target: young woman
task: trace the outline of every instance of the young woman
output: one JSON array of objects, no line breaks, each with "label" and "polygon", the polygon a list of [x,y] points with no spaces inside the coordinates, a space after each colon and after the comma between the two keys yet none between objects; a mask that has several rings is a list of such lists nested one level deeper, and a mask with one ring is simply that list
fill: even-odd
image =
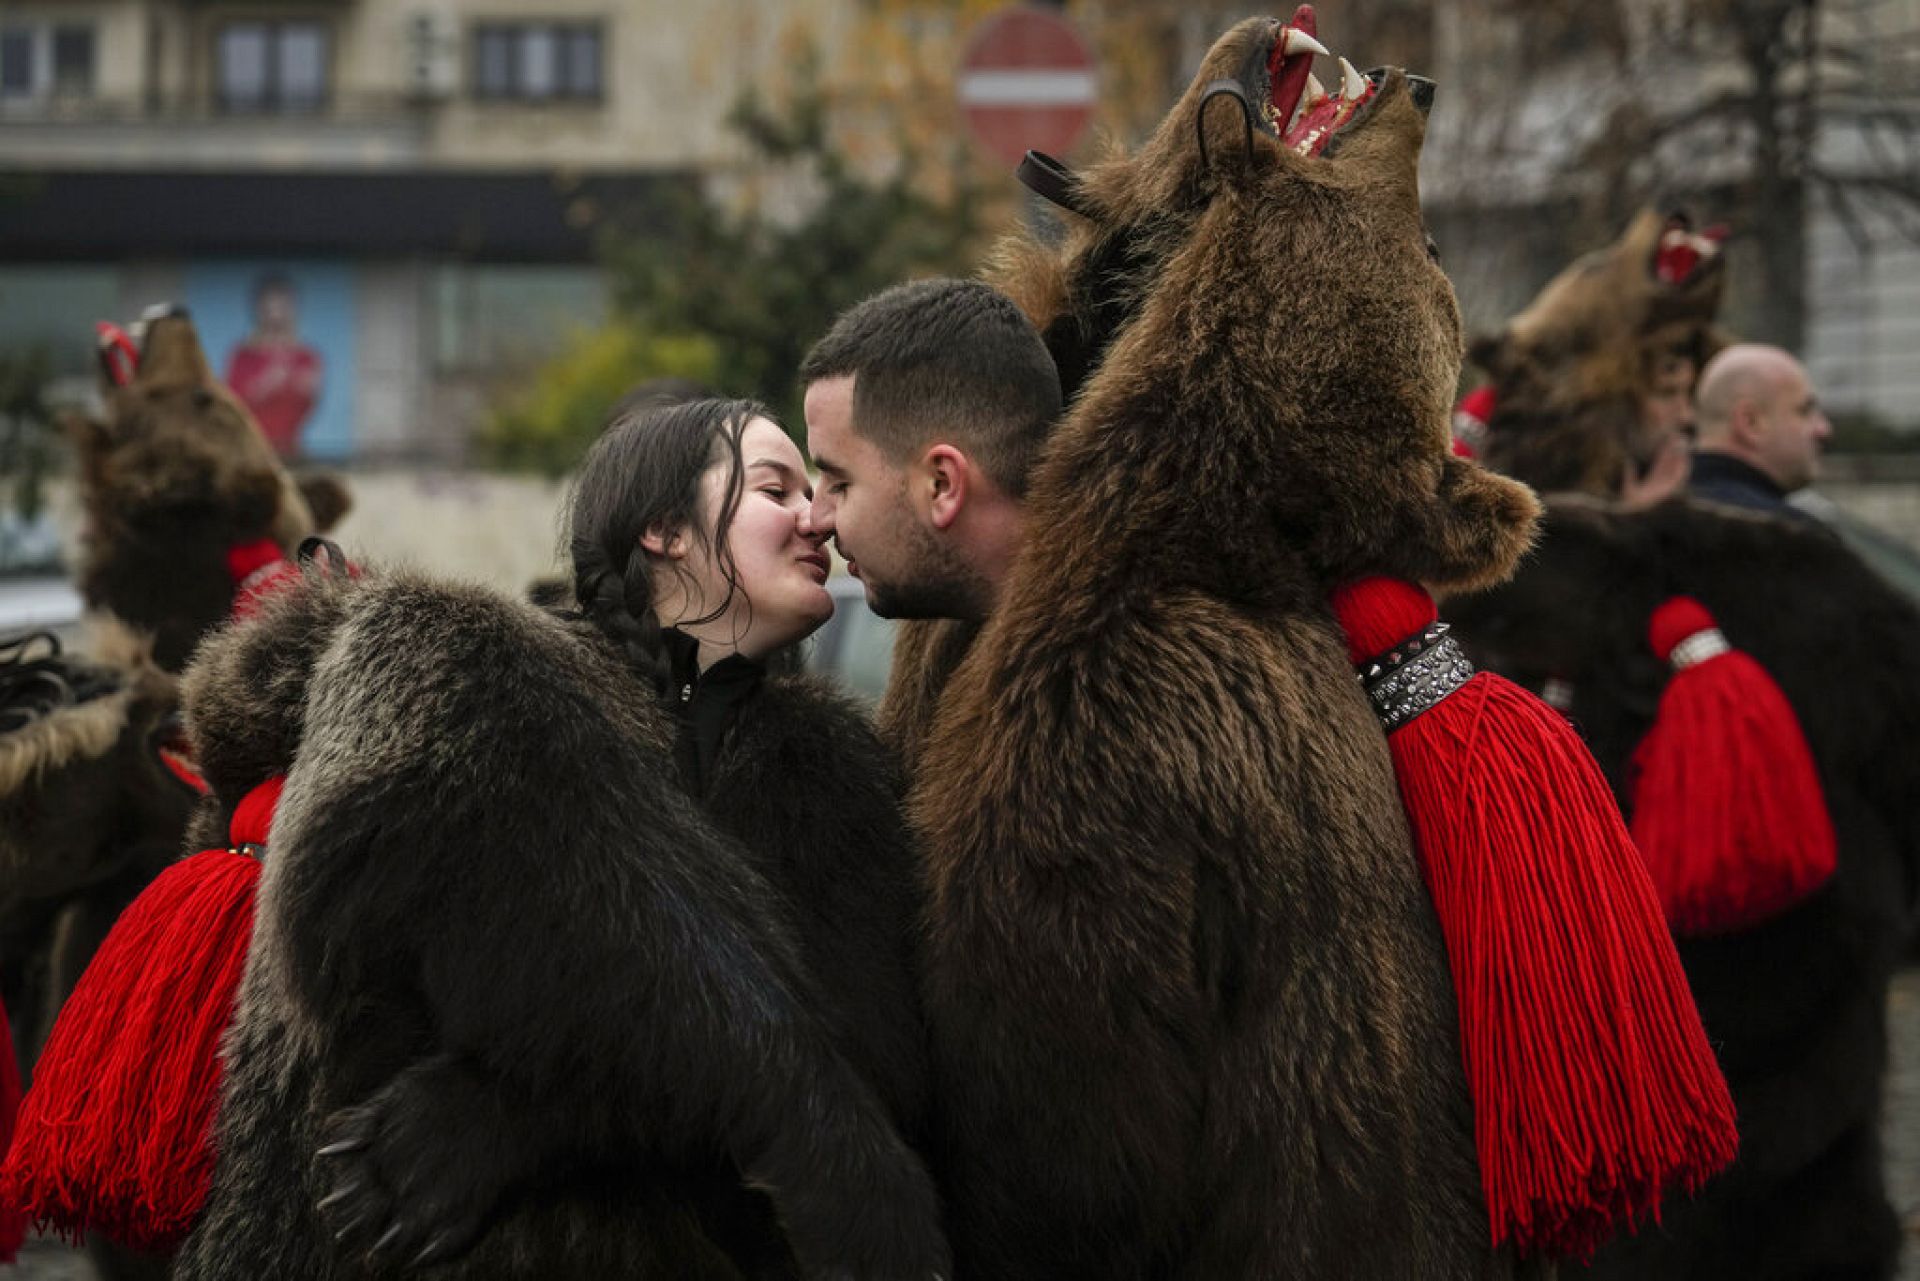
[{"label": "young woman", "polygon": [[932,1184],[908,1147],[926,1108],[926,1054],[907,961],[919,890],[889,762],[857,710],[787,669],[786,652],[832,612],[800,453],[756,404],[701,400],[619,418],[585,460],[570,511],[575,608],[552,615],[492,595],[396,576],[309,583],[207,648],[186,699],[208,775],[221,798],[242,795],[272,769],[287,777],[265,852],[254,941],[227,1051],[213,1190],[177,1277],[359,1277],[439,1261],[435,1275],[474,1277],[932,1277],[949,1271]]},{"label": "young woman", "polygon": [[576,484],[569,527],[575,594],[583,614],[648,676],[676,718],[675,758],[683,785],[789,901],[797,939],[840,1028],[845,1052],[873,1081],[909,1136],[917,1139],[926,1103],[926,1053],[909,962],[919,903],[918,871],[899,812],[900,779],[862,712],[821,683],[795,675],[795,647],[828,619],[833,611],[825,540],[808,523],[812,493],[799,450],[763,407],[749,401],[703,400],[638,412],[615,422],[587,456]]}]

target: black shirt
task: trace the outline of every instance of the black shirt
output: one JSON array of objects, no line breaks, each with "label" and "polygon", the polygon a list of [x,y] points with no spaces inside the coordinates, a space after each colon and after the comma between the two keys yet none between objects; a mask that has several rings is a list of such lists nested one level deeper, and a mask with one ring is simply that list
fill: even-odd
[{"label": "black shirt", "polygon": [[1817,523],[1817,519],[1787,501],[1788,494],[1767,474],[1743,460],[1715,451],[1703,450],[1693,454],[1688,489],[1693,496],[1711,501],[1788,517],[1800,522]]},{"label": "black shirt", "polygon": [[703,672],[698,669],[698,641],[677,629],[663,629],[662,636],[671,665],[672,683],[665,696],[679,723],[674,756],[685,787],[695,797],[702,796],[723,740],[741,706],[759,687],[765,675],[764,666],[737,653],[720,660]]}]

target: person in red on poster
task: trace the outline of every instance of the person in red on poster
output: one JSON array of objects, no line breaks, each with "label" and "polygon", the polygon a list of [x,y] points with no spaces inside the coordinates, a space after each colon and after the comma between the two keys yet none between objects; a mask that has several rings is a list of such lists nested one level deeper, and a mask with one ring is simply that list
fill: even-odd
[{"label": "person in red on poster", "polygon": [[300,448],[300,435],[319,398],[324,371],[320,352],[300,339],[296,331],[296,291],[289,277],[270,272],[258,278],[252,292],[254,329],[247,339],[230,349],[225,375],[226,384],[248,405],[274,449],[285,458],[298,455]]}]

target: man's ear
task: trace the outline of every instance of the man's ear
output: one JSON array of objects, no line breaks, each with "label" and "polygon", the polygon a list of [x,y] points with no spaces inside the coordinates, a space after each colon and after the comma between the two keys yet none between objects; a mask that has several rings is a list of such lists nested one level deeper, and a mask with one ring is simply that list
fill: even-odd
[{"label": "man's ear", "polygon": [[640,543],[643,549],[653,556],[674,560],[683,559],[687,553],[685,529],[670,529],[662,522],[654,522],[641,536]]},{"label": "man's ear", "polygon": [[924,473],[929,520],[937,530],[947,530],[957,520],[969,497],[974,481],[971,465],[965,454],[952,445],[942,443],[930,447],[922,457],[921,465]]}]

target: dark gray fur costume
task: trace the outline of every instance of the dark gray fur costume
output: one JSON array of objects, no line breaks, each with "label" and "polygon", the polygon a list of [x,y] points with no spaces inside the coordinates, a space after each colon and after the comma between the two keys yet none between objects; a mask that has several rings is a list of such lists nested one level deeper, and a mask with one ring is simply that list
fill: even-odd
[{"label": "dark gray fur costume", "polygon": [[1645,640],[1650,611],[1671,593],[1689,593],[1710,608],[1731,644],[1749,653],[1774,677],[1796,712],[1815,757],[1839,843],[1838,873],[1825,889],[1774,920],[1736,935],[1678,940],[1680,956],[1738,1108],[1741,1149],[1735,1165],[1693,1200],[1667,1205],[1663,1223],[1603,1251],[1592,1274],[1638,1281],[1890,1277],[1899,1232],[1883,1186],[1878,1141],[1888,982],[1920,896],[1920,657],[1920,614],[1821,528],[1680,499],[1639,514],[1616,513],[1589,499],[1552,500],[1540,547],[1512,582],[1481,597],[1449,600],[1444,611],[1484,661],[1536,686],[1549,674],[1572,682],[1572,715],[1624,802],[1628,758],[1650,724],[1668,674]]},{"label": "dark gray fur costume", "polygon": [[[595,633],[490,594],[395,577],[308,585],[209,643],[188,680],[186,701],[203,767],[225,808],[270,774],[289,772],[260,886],[254,941],[228,1046],[214,1190],[175,1273],[182,1278],[343,1278],[378,1274],[339,1252],[315,1203],[328,1190],[331,1158],[315,1158],[341,1108],[370,1109],[391,1121],[355,1160],[383,1208],[430,1219],[481,1206],[490,1225],[476,1248],[433,1275],[481,1278],[723,1278],[791,1272],[739,1177],[769,1192],[794,1253],[809,1267],[855,1277],[925,1277],[948,1269],[933,1188],[888,1111],[915,1122],[924,1101],[924,1053],[903,955],[915,888],[878,745],[846,707],[799,683],[775,682],[743,713],[705,799],[744,848],[685,796],[671,766],[672,723],[647,685]],[[847,778],[875,781],[855,796]]]}]

